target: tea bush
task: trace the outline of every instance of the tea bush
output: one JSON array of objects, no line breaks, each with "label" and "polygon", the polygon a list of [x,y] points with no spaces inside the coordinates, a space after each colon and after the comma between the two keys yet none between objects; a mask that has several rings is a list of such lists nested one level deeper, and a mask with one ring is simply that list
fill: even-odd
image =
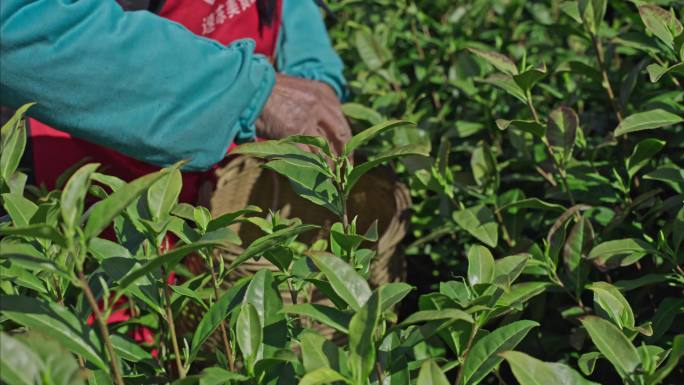
[{"label": "tea bush", "polygon": [[[348,65],[352,101],[343,107],[359,130],[340,156],[333,155],[324,140],[304,136],[240,146],[236,152],[266,159],[265,167],[287,176],[297,193],[339,217],[328,238],[309,245],[296,240],[299,235],[319,227],[251,206],[216,218],[205,208],[178,203],[181,163],[128,183],[98,172],[98,164],[85,164],[68,171],[53,192],[26,186],[27,176],[17,168],[25,146],[24,108],[2,128],[0,254],[0,379],[6,384],[387,384],[391,385],[558,384],[678,384],[683,377],[684,333],[681,315],[684,311],[684,118],[684,39],[681,4],[609,1],[533,2],[506,0],[459,2],[365,1],[350,0],[330,3],[334,14],[331,37]],[[409,262],[409,282],[370,287],[367,278],[378,236],[376,224],[362,230],[347,213],[346,200],[355,183],[371,168],[392,161],[413,195],[412,232],[403,247]],[[263,270],[225,286],[226,277],[250,258],[267,258],[279,271]],[[260,228],[264,236],[246,245],[229,226],[239,222]],[[200,259],[203,272],[192,275],[180,262],[191,254]],[[201,319],[191,331],[177,327],[191,308]],[[330,301],[327,305],[311,302],[313,287]],[[229,265],[219,256],[227,251],[238,255]],[[334,341],[323,336],[321,326],[336,331]],[[131,317],[119,322],[106,322],[124,313]],[[313,153],[301,151],[296,143],[310,146]],[[358,161],[353,165],[346,156],[354,152]]]}]

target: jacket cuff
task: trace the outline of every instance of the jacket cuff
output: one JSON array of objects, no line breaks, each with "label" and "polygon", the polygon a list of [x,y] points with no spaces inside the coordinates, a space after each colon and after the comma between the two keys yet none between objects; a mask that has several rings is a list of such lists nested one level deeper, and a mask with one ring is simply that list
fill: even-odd
[{"label": "jacket cuff", "polygon": [[[255,122],[263,109],[270,95],[275,83],[275,71],[265,56],[261,55],[254,55],[250,75],[250,79],[256,87],[256,92],[252,95],[251,100],[247,108],[241,113],[237,122],[237,133],[235,137],[235,142],[240,143],[255,139]],[[252,40],[246,40],[244,44],[253,44]]]}]

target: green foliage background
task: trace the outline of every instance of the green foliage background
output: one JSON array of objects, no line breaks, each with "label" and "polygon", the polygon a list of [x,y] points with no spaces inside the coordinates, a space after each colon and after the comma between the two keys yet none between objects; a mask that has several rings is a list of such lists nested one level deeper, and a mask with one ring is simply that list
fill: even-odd
[{"label": "green foliage background", "polygon": [[[322,138],[300,136],[239,146],[235,153],[266,158],[266,167],[287,177],[298,194],[336,215],[329,238],[306,245],[296,237],[319,226],[252,206],[214,218],[208,209],[178,202],[181,163],[129,182],[100,173],[98,164],[78,165],[64,174],[53,192],[26,185],[27,175],[18,166],[26,144],[25,107],[2,128],[0,172],[0,381],[9,385],[138,384],[462,385],[489,384],[640,385],[679,384],[684,373],[680,360],[684,354],[684,48],[683,5],[675,1],[641,2],[586,0],[571,2],[502,0],[458,2],[449,0],[425,1],[332,1],[331,38],[346,62],[352,100],[343,107],[358,132],[337,157]],[[409,185],[414,202],[410,234],[402,247],[409,261],[408,280],[371,287],[367,280],[378,236],[377,225],[363,230],[347,215],[346,200],[354,184],[372,167],[392,161],[401,179]],[[250,258],[265,258],[275,265],[233,282],[227,277]],[[258,228],[264,235],[246,245],[229,226],[240,223]],[[143,326],[154,331],[153,341],[140,345],[130,337]],[[180,261],[194,254],[203,270],[193,275]],[[125,322],[106,323],[110,315],[125,308],[132,316]],[[199,321],[189,331],[177,327],[190,311]],[[353,152],[370,160],[351,164],[346,156]],[[178,240],[173,248],[166,247],[168,233]],[[229,264],[219,255],[229,252],[236,256]],[[314,302],[313,289],[329,301]],[[181,278],[170,282],[167,277],[172,270]],[[296,144],[306,144],[315,151],[305,152]],[[321,330],[335,330],[335,340]]]}]

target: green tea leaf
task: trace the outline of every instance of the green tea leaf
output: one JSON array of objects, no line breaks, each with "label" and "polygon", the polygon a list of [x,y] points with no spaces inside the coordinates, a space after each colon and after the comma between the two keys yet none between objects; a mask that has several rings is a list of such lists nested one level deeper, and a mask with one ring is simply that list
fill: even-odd
[{"label": "green tea leaf", "polygon": [[378,124],[373,126],[355,135],[345,144],[343,152],[341,156],[345,157],[349,156],[352,152],[360,146],[365,144],[377,136],[386,131],[400,127],[406,127],[404,126],[412,127],[416,125],[410,122],[404,121],[393,120]]},{"label": "green tea leaf", "polygon": [[360,309],[355,313],[350,322],[349,327],[349,358],[348,363],[352,373],[353,383],[359,384],[364,383],[369,377],[373,369],[376,360],[375,332],[381,316],[380,304],[381,300],[379,291],[374,291]]},{"label": "green tea leaf", "polygon": [[276,231],[273,233],[259,238],[250,244],[227,268],[228,271],[232,271],[245,261],[251,258],[258,257],[262,255],[270,249],[284,244],[287,240],[307,231],[313,230],[318,228],[318,226],[310,225],[304,225],[300,224]]},{"label": "green tea leaf", "polygon": [[489,63],[499,70],[509,75],[518,75],[518,70],[514,62],[506,56],[497,52],[489,51],[485,51],[473,48],[468,48],[468,50]]},{"label": "green tea leaf", "polygon": [[372,169],[388,161],[393,159],[410,155],[419,156],[429,156],[430,148],[424,144],[414,144],[392,149],[379,155],[372,160],[355,166],[348,176],[345,187],[345,195],[349,195],[355,185],[362,176]]},{"label": "green tea leaf", "polygon": [[171,169],[165,169],[158,172],[141,177],[123,186],[104,199],[92,206],[84,231],[85,236],[89,239],[97,236],[111,224],[114,218],[124,210],[132,203],[147,189],[154,183],[168,173]]},{"label": "green tea leaf", "polygon": [[58,231],[55,227],[43,224],[35,224],[21,227],[0,227],[0,235],[11,235],[29,238],[36,238],[49,240],[60,246],[66,246],[66,240]]},{"label": "green tea leaf", "polygon": [[252,278],[248,286],[244,297],[243,302],[253,305],[259,317],[260,324],[263,329],[263,342],[256,356],[257,359],[274,357],[277,351],[286,347],[288,332],[285,316],[282,314],[283,304],[277,285],[270,270],[266,269],[260,269]]},{"label": "green tea leaf", "polygon": [[312,371],[303,376],[297,385],[320,385],[331,384],[337,382],[343,382],[348,383],[352,383],[339,373],[331,368],[319,368]]},{"label": "green tea leaf", "polygon": [[3,125],[0,131],[1,135],[0,146],[0,178],[6,183],[18,167],[24,152],[27,140],[24,116],[26,112],[35,103],[30,103],[24,105],[17,109],[13,116]]},{"label": "green tea leaf", "polygon": [[72,313],[67,309],[57,304],[43,302],[35,298],[23,296],[0,296],[0,312],[6,317],[17,323],[45,334],[57,340],[66,348],[72,352],[81,355],[89,362],[103,370],[108,370],[109,366],[103,359],[104,355],[99,346],[94,346],[92,342],[97,341],[94,337],[94,333],[88,328]]},{"label": "green tea leaf", "polygon": [[226,319],[232,311],[240,305],[246,291],[246,286],[249,280],[241,280],[234,284],[229,290],[224,293],[210,306],[209,310],[205,313],[195,329],[190,346],[189,362],[192,362],[200,351],[202,346],[215,330],[219,327],[220,323]]},{"label": "green tea leaf", "polygon": [[617,324],[621,328],[633,328],[635,324],[634,314],[628,302],[616,287],[606,282],[595,282],[588,286],[588,289],[594,292],[594,303],[609,316],[611,320]]},{"label": "green tea leaf", "polygon": [[638,131],[654,129],[668,126],[682,122],[684,119],[680,116],[662,109],[654,109],[649,111],[641,112],[633,114],[625,118],[615,129],[614,135],[618,136]]},{"label": "green tea leaf", "polygon": [[535,84],[546,76],[547,70],[546,65],[543,63],[535,67],[527,70],[517,75],[513,75],[513,78],[518,85],[526,92],[532,89],[535,85]]},{"label": "green tea leaf", "polygon": [[398,303],[410,293],[414,288],[414,287],[408,284],[401,282],[392,282],[384,284],[377,289],[380,291],[380,296],[382,300],[381,305],[381,311],[384,312],[390,310],[394,305]]},{"label": "green tea leaf", "polygon": [[385,63],[392,59],[391,51],[379,41],[378,37],[368,28],[362,28],[357,30],[354,36],[354,40],[355,46],[361,58],[370,70],[377,70],[383,67]]},{"label": "green tea leaf", "polygon": [[468,263],[468,280],[471,285],[486,283],[491,283],[494,277],[494,259],[490,251],[486,247],[479,245],[473,245],[469,250],[467,255]]},{"label": "green tea leaf", "polygon": [[[653,4],[646,4],[638,7],[639,13],[644,24],[649,31],[669,47],[672,49],[674,48],[673,43],[675,36],[681,34],[683,29],[681,22],[679,22],[673,14]],[[674,26],[671,30],[670,26]]]},{"label": "green tea leaf", "polygon": [[573,109],[566,107],[561,107],[552,111],[549,115],[548,126],[546,132],[547,139],[552,148],[557,149],[562,153],[562,159],[566,162],[572,158],[572,153],[575,145],[579,123],[579,118]]},{"label": "green tea leaf", "polygon": [[335,292],[353,309],[358,312],[366,301],[371,297],[371,290],[366,280],[361,276],[348,264],[341,259],[329,253],[318,252],[310,256],[311,258],[320,271],[325,275]]},{"label": "green tea leaf", "polygon": [[453,219],[458,225],[480,241],[493,248],[497,246],[498,242],[498,225],[495,221],[493,214],[489,208],[483,205],[479,205],[453,212]]},{"label": "green tea leaf", "polygon": [[38,355],[22,342],[1,331],[0,336],[2,343],[0,346],[0,357],[3,357],[0,361],[0,380],[9,385],[34,385],[41,382],[40,377],[44,368],[44,364]]},{"label": "green tea leaf", "polygon": [[160,221],[166,218],[177,203],[182,187],[182,178],[180,170],[174,168],[150,186],[147,192],[147,203],[149,211],[154,221]]},{"label": "green tea leaf", "polygon": [[339,347],[324,337],[314,332],[303,332],[300,338],[300,345],[302,353],[302,360],[304,368],[308,373],[320,368],[324,368],[339,369]]},{"label": "green tea leaf", "polygon": [[494,85],[502,89],[522,102],[525,103],[527,102],[527,96],[525,93],[510,75],[504,74],[496,73],[489,76],[483,80],[483,82]]},{"label": "green tea leaf", "polygon": [[494,276],[493,283],[506,287],[511,286],[516,279],[517,279],[524,269],[530,256],[526,254],[515,254],[517,255],[508,256],[495,261]]},{"label": "green tea leaf", "polygon": [[473,318],[467,313],[461,310],[449,308],[438,310],[421,310],[410,315],[400,323],[400,326],[404,326],[431,321],[439,321],[444,320],[449,321],[462,320],[471,323],[473,322]]},{"label": "green tea leaf", "polygon": [[647,377],[646,383],[653,385],[657,385],[667,378],[677,367],[681,359],[684,355],[684,334],[680,334],[675,336],[672,343],[672,347],[670,353],[666,362],[651,375]]},{"label": "green tea leaf", "polygon": [[532,120],[511,120],[497,119],[496,122],[497,127],[501,130],[505,130],[509,127],[513,127],[516,128],[540,138],[546,136],[546,128],[542,125]]},{"label": "green tea leaf", "polygon": [[635,176],[638,171],[648,164],[652,157],[656,154],[665,146],[665,142],[654,138],[649,138],[641,141],[635,146],[633,151],[626,161],[626,166],[630,180]]},{"label": "green tea leaf", "polygon": [[434,360],[427,360],[422,363],[418,376],[416,384],[419,385],[449,385],[449,382],[442,370],[435,362]]},{"label": "green tea leaf", "polygon": [[236,328],[236,336],[238,344],[248,367],[251,371],[262,343],[262,328],[256,308],[252,305],[248,303],[242,303],[240,313],[237,319]]},{"label": "green tea leaf", "polygon": [[588,316],[580,320],[583,326],[584,326],[594,344],[598,349],[613,365],[620,375],[623,378],[633,373],[642,362],[635,347],[619,329],[608,321],[595,316]]},{"label": "green tea leaf", "polygon": [[92,175],[100,165],[98,162],[93,164],[87,164],[78,169],[69,179],[66,184],[60,198],[60,208],[63,220],[68,229],[72,229],[80,224],[80,218],[83,212],[85,198],[90,181]]},{"label": "green tea leaf", "polygon": [[351,317],[349,314],[331,307],[318,304],[298,304],[294,305],[289,305],[284,307],[283,312],[290,314],[295,314],[308,317],[316,321],[331,327],[343,333],[348,334],[348,327]]},{"label": "green tea leaf", "polygon": [[514,351],[502,352],[501,356],[508,362],[517,381],[522,385],[546,385],[550,384],[559,385],[598,385],[598,384],[585,379],[576,371],[567,365],[560,363],[550,363],[539,360],[524,353]]},{"label": "green tea leaf", "polygon": [[587,258],[602,268],[613,268],[619,266],[627,266],[634,263],[644,256],[650,253],[654,250],[649,244],[644,241],[634,238],[625,238],[616,240],[606,241],[594,247],[589,253]]},{"label": "green tea leaf", "polygon": [[29,226],[31,219],[38,210],[38,206],[34,203],[22,196],[10,193],[1,194],[3,205],[16,227],[20,227]]},{"label": "green tea leaf", "polygon": [[503,359],[500,355],[500,353],[510,350],[516,347],[529,332],[532,328],[540,325],[536,322],[527,320],[521,320],[498,328],[494,330],[480,339],[474,344],[469,353],[464,364],[463,373],[463,384],[469,385],[478,383],[494,369]]},{"label": "green tea leaf", "polygon": [[353,119],[366,121],[371,124],[374,125],[382,123],[384,117],[376,111],[370,108],[358,103],[346,103],[342,105],[342,112]]}]

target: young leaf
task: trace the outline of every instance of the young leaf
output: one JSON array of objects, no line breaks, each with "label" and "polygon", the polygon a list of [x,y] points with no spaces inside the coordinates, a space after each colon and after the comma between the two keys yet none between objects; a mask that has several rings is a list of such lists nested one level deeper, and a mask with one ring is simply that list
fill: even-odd
[{"label": "young leaf", "polygon": [[490,209],[483,204],[453,212],[453,219],[459,226],[468,232],[473,236],[487,245],[493,248],[497,246],[498,242],[498,226]]},{"label": "young leaf", "polygon": [[449,385],[449,382],[439,365],[436,364],[434,360],[430,359],[423,362],[420,369],[417,380],[416,385]]},{"label": "young leaf", "polygon": [[0,380],[9,385],[33,385],[37,383],[43,383],[40,379],[41,373],[44,369],[44,364],[38,355],[31,350],[28,346],[4,332],[0,332],[0,339],[2,342],[0,345],[0,357],[3,357],[0,361]]},{"label": "young leaf", "polygon": [[626,161],[626,166],[630,181],[640,169],[647,165],[651,158],[661,150],[665,146],[665,142],[654,138],[648,138],[641,141],[635,146],[633,151]]},{"label": "young leaf", "polygon": [[400,326],[404,326],[431,321],[440,321],[444,320],[449,321],[463,320],[469,323],[473,323],[473,318],[467,313],[458,309],[446,308],[439,310],[424,310],[418,311],[410,315],[400,323]]},{"label": "young leaf", "polygon": [[331,327],[343,333],[347,334],[349,333],[348,328],[351,317],[349,314],[331,307],[318,304],[305,304],[288,305],[284,307],[283,312],[290,314],[296,314],[302,316],[308,317],[316,321]]},{"label": "young leaf", "polygon": [[342,375],[336,371],[330,368],[322,367],[309,372],[300,379],[298,385],[321,385],[330,384],[338,382],[343,382],[348,383],[352,383]]},{"label": "young leaf", "polygon": [[182,178],[180,170],[174,168],[149,187],[147,194],[147,203],[149,211],[154,221],[160,221],[166,218],[177,203],[182,187]]},{"label": "young leaf", "polygon": [[662,65],[655,63],[648,65],[646,69],[649,75],[649,78],[652,83],[658,82],[662,76],[668,73],[684,75],[684,62],[680,62],[675,64],[671,66],[666,65]]},{"label": "young leaf", "polygon": [[391,282],[382,285],[378,289],[380,292],[382,301],[381,306],[381,311],[384,312],[391,309],[394,305],[398,303],[415,288],[408,284],[401,282]]},{"label": "young leaf", "polygon": [[633,114],[625,118],[616,128],[614,133],[615,137],[637,131],[647,130],[669,126],[684,121],[682,117],[662,109],[654,109],[647,111]]},{"label": "young leaf", "polygon": [[341,259],[331,254],[322,252],[318,252],[310,256],[311,258],[320,271],[324,274],[337,294],[353,309],[358,312],[366,301],[371,297],[371,290],[366,280],[361,276],[348,264]]},{"label": "young leaf", "polygon": [[511,120],[497,119],[496,122],[497,127],[501,130],[505,130],[509,127],[513,127],[516,128],[540,138],[546,135],[546,128],[542,125],[532,120]]},{"label": "young leaf", "polygon": [[608,321],[595,316],[588,316],[580,320],[582,324],[585,328],[594,344],[598,349],[613,365],[623,379],[632,374],[637,368],[641,362],[639,355],[635,347],[619,329]]},{"label": "young leaf", "polygon": [[376,355],[375,336],[377,326],[381,316],[380,301],[381,303],[380,292],[375,290],[361,308],[355,313],[350,322],[349,327],[349,366],[351,370],[353,379],[353,383],[360,384],[365,383],[373,369],[375,362]]},{"label": "young leaf", "polygon": [[172,169],[165,169],[155,173],[143,176],[123,186],[107,197],[94,205],[90,211],[84,231],[86,238],[89,239],[97,236],[109,226],[115,217],[128,207],[135,200],[148,188]]},{"label": "young leaf", "polygon": [[253,305],[259,317],[260,323],[263,329],[263,343],[256,355],[257,359],[266,358],[272,358],[277,351],[286,347],[288,333],[285,316],[282,314],[283,304],[277,285],[270,270],[266,269],[260,269],[252,278],[247,288],[243,302]]},{"label": "young leaf", "polygon": [[304,232],[316,229],[319,226],[298,224],[287,228],[281,229],[265,236],[259,238],[248,246],[226,269],[230,272],[236,268],[245,261],[251,258],[258,257],[262,255],[270,249],[281,245],[288,240]]},{"label": "young leaf", "polygon": [[528,254],[515,254],[517,255],[508,256],[495,261],[494,276],[493,283],[506,287],[511,286],[516,279],[517,279],[524,269],[530,257]]},{"label": "young leaf", "polygon": [[346,103],[342,105],[342,112],[347,116],[353,119],[366,121],[371,124],[374,125],[382,123],[383,119],[383,116],[374,110],[363,105],[358,103]]},{"label": "young leaf", "polygon": [[546,385],[550,384],[559,385],[600,385],[584,378],[576,371],[572,368],[562,363],[552,363],[544,362],[521,352],[514,351],[502,352],[501,356],[508,362],[517,381],[522,385]]},{"label": "young leaf", "polygon": [[675,37],[682,33],[683,27],[673,14],[664,9],[652,4],[646,4],[638,7],[641,18],[647,29],[670,48],[674,50],[673,42]]},{"label": "young leaf", "polygon": [[355,135],[345,144],[343,154],[340,156],[347,157],[358,147],[365,144],[378,135],[388,130],[406,126],[412,127],[416,125],[410,122],[404,121],[393,120],[391,121],[385,122],[371,127]]},{"label": "young leaf", "polygon": [[31,219],[38,210],[38,206],[34,203],[22,196],[10,193],[1,194],[3,205],[16,227],[20,227],[29,226]]},{"label": "young leaf", "polygon": [[542,79],[546,76],[547,70],[546,65],[543,63],[535,67],[527,70],[517,75],[514,75],[513,78],[518,85],[526,92],[532,89],[537,82]]},{"label": "young leaf", "polygon": [[381,154],[372,160],[355,166],[348,175],[345,187],[345,195],[349,195],[355,185],[364,174],[383,163],[396,158],[410,155],[419,156],[429,156],[430,148],[424,144],[412,144],[406,146],[395,148]]},{"label": "young leaf", "polygon": [[500,73],[496,73],[489,76],[482,81],[496,86],[502,89],[522,102],[525,103],[527,102],[527,96],[526,94],[515,81],[512,76],[505,74]]},{"label": "young leaf", "polygon": [[387,62],[392,59],[392,54],[390,50],[382,44],[377,35],[373,33],[373,31],[368,28],[362,28],[357,30],[354,36],[354,43],[359,55],[368,68],[373,71],[378,70]]},{"label": "young leaf", "polygon": [[66,240],[58,231],[55,227],[43,224],[34,224],[29,226],[17,227],[0,227],[0,235],[12,235],[30,238],[32,237],[36,238],[49,240],[60,246],[66,246]]},{"label": "young leaf", "polygon": [[491,283],[494,277],[494,259],[490,251],[486,247],[479,245],[473,245],[469,250],[467,255],[468,263],[468,280],[471,285],[486,283]]},{"label": "young leaf", "polygon": [[68,229],[72,229],[80,224],[79,222],[84,208],[84,202],[91,177],[100,164],[96,163],[92,164],[87,164],[78,169],[69,179],[66,184],[60,198],[60,208],[63,221]]},{"label": "young leaf", "polygon": [[540,325],[536,322],[527,320],[521,320],[498,328],[483,337],[476,342],[471,349],[464,364],[462,383],[466,385],[470,385],[477,384],[495,368],[503,359],[499,354],[505,351],[513,349],[519,344],[532,328]]},{"label": "young leaf", "polygon": [[24,114],[35,103],[30,103],[24,105],[18,109],[15,113],[2,127],[0,131],[1,135],[0,146],[0,177],[6,184],[19,165],[24,152],[27,140],[26,135],[26,129],[24,121]]},{"label": "young leaf", "polygon": [[612,268],[618,266],[626,266],[634,263],[647,254],[651,253],[654,249],[647,243],[639,239],[633,238],[627,238],[604,242],[594,247],[589,253],[587,258],[603,268]]},{"label": "young leaf", "polygon": [[546,135],[549,143],[552,147],[560,150],[563,156],[562,159],[566,162],[571,159],[573,150],[576,140],[579,123],[579,118],[573,109],[566,107],[561,107],[552,111],[549,116],[548,125]]},{"label": "young leaf", "polygon": [[248,280],[241,280],[234,284],[229,290],[224,293],[215,301],[204,315],[195,329],[190,346],[189,362],[192,362],[200,351],[201,347],[204,343],[211,335],[236,307],[240,306],[245,293]]},{"label": "young leaf", "polygon": [[588,289],[594,292],[594,303],[609,316],[611,320],[617,324],[621,328],[633,328],[635,324],[634,314],[628,302],[616,287],[606,282],[595,282],[588,286]]},{"label": "young leaf", "polygon": [[485,60],[499,70],[509,75],[513,76],[518,74],[518,70],[514,62],[506,56],[497,52],[485,51],[473,48],[468,48],[470,52],[474,53],[476,55]]},{"label": "young leaf", "polygon": [[588,28],[592,34],[596,34],[599,30],[602,21],[606,11],[607,5],[607,0],[578,0],[578,10],[584,23]]},{"label": "young leaf", "polygon": [[55,339],[72,352],[81,355],[89,362],[103,370],[108,370],[109,367],[102,358],[104,355],[100,348],[93,346],[94,335],[75,315],[65,308],[56,304],[43,302],[35,298],[23,296],[0,296],[0,312],[6,317],[15,322],[45,334]]},{"label": "young leaf", "polygon": [[243,303],[236,324],[236,335],[237,341],[248,368],[251,372],[262,343],[262,328],[258,313],[254,306],[248,303]]},{"label": "young leaf", "polygon": [[340,351],[339,347],[316,332],[306,331],[301,334],[300,340],[300,344],[302,355],[302,362],[306,372],[310,372],[320,368],[329,368],[339,370],[339,357]]},{"label": "young leaf", "polygon": [[674,337],[671,350],[667,360],[664,365],[657,369],[654,373],[647,377],[646,383],[650,385],[658,385],[669,376],[672,371],[676,369],[681,359],[684,355],[684,334],[680,334]]}]

